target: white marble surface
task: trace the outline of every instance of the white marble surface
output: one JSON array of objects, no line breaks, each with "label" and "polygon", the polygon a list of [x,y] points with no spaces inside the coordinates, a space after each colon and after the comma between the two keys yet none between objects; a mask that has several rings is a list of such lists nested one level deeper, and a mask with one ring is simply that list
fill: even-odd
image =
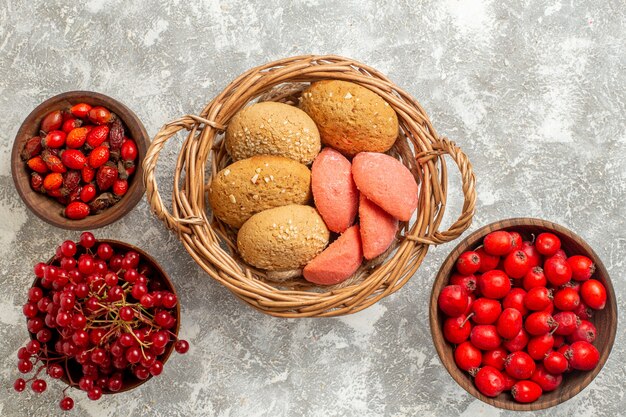
[{"label": "white marble surface", "polygon": [[[0,279],[0,416],[56,415],[60,386],[54,383],[44,395],[15,394],[10,386],[16,377],[15,352],[28,337],[21,313],[33,263],[50,257],[52,245],[77,234],[50,227],[29,212],[14,191],[9,164],[12,140],[23,118],[41,101],[63,91],[89,88],[121,99],[140,116],[152,136],[165,121],[199,110],[235,76],[253,66],[286,56],[308,53],[334,53],[353,57],[383,71],[422,102],[438,131],[456,141],[471,157],[478,180],[477,211],[472,229],[498,219],[532,215],[560,223],[582,235],[603,259],[613,278],[624,321],[626,221],[626,123],[626,14],[622,0],[538,0],[336,1],[324,0],[261,2],[98,0],[87,1],[3,0],[0,6]],[[97,231],[97,236],[122,239],[145,248],[157,258],[176,281],[183,307],[182,335],[193,344],[188,356],[173,356],[162,375],[137,390],[91,402],[81,393],[72,394],[77,401],[73,414],[98,417],[137,416],[506,416],[511,414],[486,405],[463,392],[442,368],[431,342],[427,319],[430,288],[435,273],[454,243],[432,249],[414,278],[398,293],[357,315],[338,319],[284,320],[266,317],[239,302],[198,268],[175,238],[150,213],[145,200],[124,220]],[[621,323],[613,352],[598,378],[578,396],[554,409],[536,413],[540,416],[616,416],[625,414],[626,338]],[[158,176],[162,183],[169,181],[178,147],[174,144],[165,151]],[[451,177],[449,221],[460,206],[458,176]]]}]

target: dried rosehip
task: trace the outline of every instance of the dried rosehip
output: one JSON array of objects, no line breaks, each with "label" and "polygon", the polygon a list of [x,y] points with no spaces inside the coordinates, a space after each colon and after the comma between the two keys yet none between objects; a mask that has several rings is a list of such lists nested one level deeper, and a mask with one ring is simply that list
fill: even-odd
[{"label": "dried rosehip", "polygon": [[103,165],[98,169],[96,177],[96,182],[99,189],[103,191],[107,190],[112,187],[115,181],[118,177],[118,171],[113,167],[109,165]]},{"label": "dried rosehip", "polygon": [[84,154],[80,151],[75,149],[68,149],[62,152],[61,159],[62,163],[68,168],[77,170],[81,170],[87,163],[87,159]]},{"label": "dried rosehip", "polygon": [[122,145],[121,151],[121,155],[122,159],[129,161],[133,161],[137,158],[138,154],[137,146],[133,140],[130,139],[125,141]]},{"label": "dried rosehip", "polygon": [[111,121],[112,115],[110,111],[104,107],[98,106],[91,109],[88,114],[89,120],[93,123],[97,125],[102,125],[107,123]]},{"label": "dried rosehip", "polygon": [[106,163],[109,159],[110,153],[108,147],[101,145],[92,150],[92,151],[89,155],[88,162],[90,167],[94,168],[98,168]]},{"label": "dried rosehip", "polygon": [[40,173],[34,172],[31,175],[30,183],[32,188],[36,191],[41,192],[42,190],[43,182],[43,178]]},{"label": "dried rosehip", "polygon": [[115,119],[111,124],[109,135],[109,140],[110,146],[112,151],[119,150],[121,149],[124,141],[124,128],[122,123],[120,119]]},{"label": "dried rosehip", "polygon": [[95,177],[95,171],[92,167],[86,166],[81,170],[82,178],[83,182],[88,183],[92,182]]},{"label": "dried rosehip", "polygon": [[56,110],[49,113],[44,117],[41,123],[41,130],[47,133],[58,129],[61,127],[63,120],[62,112],[60,110]]},{"label": "dried rosehip", "polygon": [[98,213],[107,208],[115,204],[120,199],[109,193],[102,193],[94,200],[89,204],[92,213]]},{"label": "dried rosehip", "polygon": [[64,132],[69,134],[72,130],[81,126],[82,124],[82,120],[74,118],[68,118],[63,122],[61,130]]},{"label": "dried rosehip", "polygon": [[99,146],[108,138],[109,132],[109,127],[105,125],[101,125],[103,126],[98,126],[92,129],[87,135],[86,143],[91,147],[95,148]]},{"label": "dried rosehip", "polygon": [[63,178],[62,173],[54,172],[49,174],[45,177],[43,182],[43,186],[46,191],[50,191],[60,189],[63,183]]},{"label": "dried rosehip", "polygon": [[21,153],[21,157],[25,162],[32,158],[40,154],[42,150],[41,137],[39,136],[34,136],[26,142],[23,149]]},{"label": "dried rosehip", "polygon": [[76,149],[82,147],[86,141],[88,133],[91,131],[88,127],[79,127],[74,129],[69,132],[66,138],[66,147]]},{"label": "dried rosehip", "polygon": [[43,174],[47,173],[49,170],[47,165],[44,161],[41,156],[35,156],[35,157],[28,160],[27,164],[29,168],[38,173]]},{"label": "dried rosehip", "polygon": [[61,148],[65,143],[66,138],[67,134],[65,132],[58,130],[52,130],[45,136],[42,142],[43,146],[50,148]]},{"label": "dried rosehip", "polygon": [[44,162],[50,171],[58,173],[62,173],[66,171],[66,169],[59,157],[46,150],[42,151],[42,158]]},{"label": "dried rosehip", "polygon": [[67,218],[75,220],[82,219],[88,216],[90,212],[90,209],[88,205],[82,202],[74,201],[67,205],[65,209],[64,214]]},{"label": "dried rosehip", "polygon": [[88,104],[84,103],[80,103],[71,107],[70,112],[70,113],[76,117],[83,119],[87,116],[89,112],[92,108],[93,107]]},{"label": "dried rosehip", "polygon": [[63,187],[68,191],[72,191],[76,189],[79,185],[81,177],[79,171],[74,170],[70,170],[63,174]]},{"label": "dried rosehip", "polygon": [[113,187],[113,193],[118,196],[122,196],[127,192],[128,188],[128,184],[127,180],[123,179],[118,179],[114,182]]}]

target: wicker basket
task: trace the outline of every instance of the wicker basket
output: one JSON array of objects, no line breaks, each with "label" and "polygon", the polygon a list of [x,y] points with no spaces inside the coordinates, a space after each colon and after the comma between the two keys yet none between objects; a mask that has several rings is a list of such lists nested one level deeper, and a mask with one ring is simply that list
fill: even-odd
[{"label": "wicker basket", "polygon": [[[411,97],[376,70],[350,59],[338,56],[299,56],[272,62],[250,70],[241,75],[205,107],[199,116],[187,115],[165,125],[155,137],[143,162],[147,198],[155,214],[172,230],[176,232],[188,252],[206,272],[251,306],[267,314],[282,317],[324,317],[344,315],[360,311],[401,288],[416,271],[427,253],[428,247],[455,239],[470,225],[475,205],[475,179],[471,165],[466,156],[454,143],[438,136],[421,106]],[[212,176],[231,162],[224,147],[223,132],[232,117],[247,104],[256,100],[269,100],[295,103],[300,92],[311,82],[323,79],[342,79],[362,85],[383,97],[399,115],[400,135],[390,153],[402,161],[414,174],[419,186],[419,202],[416,220],[402,224],[395,243],[386,255],[363,265],[353,278],[335,287],[316,287],[299,277],[278,283],[268,279],[264,271],[257,270],[242,261],[236,252],[236,232],[208,213],[206,192]],[[158,157],[166,142],[184,128],[188,133],[176,163],[171,211],[166,208],[158,190],[155,173]],[[438,231],[446,207],[447,173],[444,156],[448,154],[460,169],[464,202],[461,215],[447,231]]]}]

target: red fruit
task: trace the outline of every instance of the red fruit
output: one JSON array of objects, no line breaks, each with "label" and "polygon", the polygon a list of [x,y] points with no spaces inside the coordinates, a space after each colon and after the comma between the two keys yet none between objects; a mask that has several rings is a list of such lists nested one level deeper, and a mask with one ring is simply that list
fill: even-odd
[{"label": "red fruit", "polygon": [[443,288],[438,298],[438,304],[440,309],[447,315],[451,317],[456,317],[464,313],[467,308],[468,302],[468,293],[464,288],[458,285],[449,285]]},{"label": "red fruit", "polygon": [[66,138],[67,134],[65,132],[58,130],[52,130],[44,137],[43,142],[43,146],[50,148],[56,149],[57,148],[61,148],[65,143]]},{"label": "red fruit", "polygon": [[[70,170],[62,174],[63,178],[63,187],[68,191],[72,191],[76,190],[80,183],[80,177],[81,177],[79,172],[74,170]],[[75,198],[71,201],[78,200],[78,192]],[[68,196],[72,198],[72,195]]]},{"label": "red fruit", "polygon": [[541,256],[532,242],[528,241],[524,241],[522,244],[522,249],[526,254],[529,260],[530,266],[531,264],[531,269],[537,266],[541,266]]},{"label": "red fruit", "polygon": [[535,336],[539,336],[549,332],[554,328],[557,324],[553,317],[547,312],[539,311],[541,312],[535,312],[527,316],[525,323],[525,330],[531,335]]},{"label": "red fruit", "polygon": [[90,129],[86,127],[79,127],[74,129],[69,132],[66,138],[66,147],[76,149],[83,146],[87,138],[88,132],[89,134]]},{"label": "red fruit", "polygon": [[567,283],[571,280],[572,275],[572,271],[569,265],[565,259],[556,257],[551,257],[546,260],[544,264],[544,272],[548,282],[556,287],[561,286]]},{"label": "red fruit", "polygon": [[82,125],[82,121],[78,119],[72,118],[68,118],[63,122],[62,127],[62,131],[66,133],[70,132],[74,129],[79,127]]},{"label": "red fruit", "polygon": [[588,371],[594,369],[599,362],[600,356],[599,352],[591,343],[584,341],[578,341],[571,344],[569,349],[565,355],[569,359],[569,363],[572,368],[577,370]]},{"label": "red fruit", "polygon": [[519,381],[512,387],[511,392],[512,396],[517,402],[524,403],[530,403],[536,401],[541,395],[543,391],[539,384],[535,382],[528,380]]},{"label": "red fruit", "polygon": [[562,289],[557,291],[554,296],[554,304],[557,309],[564,311],[575,311],[580,304],[580,297],[578,291],[570,287],[566,287]]},{"label": "red fruit", "polygon": [[[129,140],[124,141],[121,148],[121,156],[123,160],[133,161],[137,158],[138,154],[138,150],[136,144],[132,139],[127,139]],[[479,267],[477,267],[472,271],[467,273],[460,270],[458,271],[465,275],[471,274],[477,271]],[[473,259],[471,263],[475,263],[479,262],[479,258],[477,259]],[[463,258],[465,254],[461,254],[459,260]],[[457,262],[457,270],[458,268],[458,261]]]},{"label": "red fruit", "polygon": [[95,175],[96,171],[92,168],[88,166],[87,166],[82,169],[81,174],[84,183],[90,183],[95,177]]},{"label": "red fruit", "polygon": [[118,196],[122,196],[127,192],[128,188],[128,184],[127,180],[123,179],[116,179],[113,185],[113,193]]},{"label": "red fruit", "polygon": [[539,364],[536,369],[532,377],[531,376],[531,381],[536,383],[541,387],[544,392],[548,392],[553,391],[561,385],[562,379],[562,375],[549,373],[549,372],[543,365]]},{"label": "red fruit", "polygon": [[95,186],[91,184],[86,184],[82,189],[80,193],[80,198],[82,202],[87,203],[88,203],[94,199],[96,195],[96,190]]},{"label": "red fruit", "polygon": [[543,365],[546,371],[554,375],[559,375],[565,372],[568,368],[568,360],[563,354],[559,352],[554,351],[547,354],[543,361]]},{"label": "red fruit", "polygon": [[530,378],[535,370],[536,365],[533,359],[528,353],[521,351],[510,353],[505,362],[505,372],[512,377],[518,379],[526,379]]},{"label": "red fruit", "polygon": [[59,129],[61,127],[63,120],[63,116],[61,110],[57,110],[49,113],[42,119],[41,126],[41,131],[48,132]]},{"label": "red fruit", "polygon": [[496,231],[490,233],[486,235],[483,242],[485,251],[489,254],[497,256],[501,256],[506,255],[512,250],[513,246],[513,239],[510,233],[505,231]]},{"label": "red fruit", "polygon": [[86,165],[87,159],[81,151],[74,149],[68,149],[62,152],[61,159],[62,163],[67,167],[71,169],[80,170]]},{"label": "red fruit", "polygon": [[597,330],[594,324],[587,320],[581,320],[578,326],[572,333],[568,335],[567,339],[571,343],[578,341],[586,341],[592,343],[596,340]]},{"label": "red fruit", "polygon": [[535,287],[545,287],[547,284],[547,280],[544,273],[543,268],[539,267],[540,266],[535,266],[528,271],[523,278],[522,284],[525,290],[528,291]]},{"label": "red fruit", "polygon": [[513,278],[521,278],[525,276],[531,268],[530,265],[529,260],[526,253],[521,250],[514,250],[507,255],[504,259],[504,264],[503,262],[504,270],[507,275]]},{"label": "red fruit", "polygon": [[40,174],[44,174],[48,172],[48,167],[46,163],[44,161],[41,156],[36,156],[28,160],[27,164],[29,168],[36,172]]},{"label": "red fruit", "polygon": [[90,211],[89,206],[82,202],[76,201],[69,204],[65,209],[64,213],[65,217],[73,220],[77,220],[82,219],[88,216]]},{"label": "red fruit", "polygon": [[547,289],[546,287],[534,287],[529,290],[525,298],[525,307],[530,310],[535,311],[540,311],[546,309],[552,302],[552,291]]},{"label": "red fruit", "polygon": [[505,361],[508,355],[507,351],[500,347],[486,352],[482,356],[482,366],[492,366],[500,371],[504,370]]},{"label": "red fruit", "polygon": [[21,153],[21,158],[26,161],[40,154],[42,150],[41,137],[37,136],[34,136],[25,143]]},{"label": "red fruit", "polygon": [[477,278],[473,275],[461,275],[456,273],[451,276],[450,280],[450,284],[455,285],[459,285],[465,288],[465,290],[469,293],[473,292],[476,288],[477,284]]},{"label": "red fruit", "polygon": [[502,304],[503,308],[512,308],[517,310],[523,315],[527,315],[528,311],[525,306],[524,302],[527,292],[520,288],[514,288],[504,297]]},{"label": "red fruit", "polygon": [[559,335],[555,335],[553,336],[554,342],[554,349],[558,349],[559,348],[564,344],[565,340],[565,339],[563,336]]},{"label": "red fruit", "polygon": [[105,164],[109,159],[110,153],[108,147],[104,146],[99,146],[92,150],[92,151],[89,155],[88,163],[89,161],[89,166],[95,169]]},{"label": "red fruit", "polygon": [[47,191],[51,191],[55,190],[60,189],[63,183],[63,177],[61,173],[54,172],[47,175],[44,179],[43,184],[43,188]]},{"label": "red fruit", "polygon": [[542,233],[537,236],[535,243],[538,252],[542,255],[550,257],[556,254],[561,247],[561,242],[559,238],[555,235],[551,233]]},{"label": "red fruit", "polygon": [[495,299],[503,298],[508,294],[511,289],[511,283],[509,277],[503,272],[499,270],[493,270],[483,273],[478,279],[478,287],[481,294],[485,297]]},{"label": "red fruit", "polygon": [[503,345],[508,351],[513,352],[520,351],[526,347],[528,343],[529,339],[528,333],[523,329],[512,339],[503,341]]},{"label": "red fruit", "polygon": [[529,341],[527,347],[527,351],[530,356],[535,360],[543,360],[546,355],[551,351],[554,346],[554,338],[551,333],[546,333],[546,334],[539,336],[532,337]]},{"label": "red fruit", "polygon": [[102,144],[108,137],[109,133],[109,127],[105,125],[101,126],[98,126],[94,128],[87,134],[86,141],[89,146],[93,148],[96,148]]},{"label": "red fruit", "polygon": [[482,354],[480,350],[475,347],[469,342],[466,341],[461,344],[455,349],[454,354],[455,362],[459,368],[463,370],[468,371],[473,374],[477,371],[481,364],[482,358]]},{"label": "red fruit", "polygon": [[488,254],[483,247],[479,247],[475,252],[480,258],[480,263],[479,272],[483,273],[492,270],[496,268],[500,259],[496,256]]},{"label": "red fruit", "polygon": [[505,381],[501,372],[490,366],[484,366],[476,374],[474,382],[478,390],[484,395],[490,397],[496,397],[505,390]]},{"label": "red fruit", "polygon": [[477,298],[472,304],[473,319],[475,323],[480,324],[492,324],[496,322],[502,311],[501,303],[496,300],[489,299],[485,298]]},{"label": "red fruit", "polygon": [[501,314],[497,321],[496,328],[500,336],[501,336],[505,339],[512,339],[519,333],[523,326],[523,319],[521,314],[518,310],[511,308],[507,308]]},{"label": "red fruit", "polygon": [[523,245],[523,239],[521,235],[517,232],[512,231],[514,232],[509,232],[511,236],[512,240],[512,250],[521,250]]},{"label": "red fruit", "polygon": [[118,170],[108,165],[103,165],[98,169],[96,177],[96,181],[98,188],[102,191],[107,190],[112,187],[115,181],[118,177]]},{"label": "red fruit", "polygon": [[66,172],[66,168],[62,163],[60,158],[58,156],[54,155],[47,151],[43,151],[42,154],[42,158],[49,170],[53,172],[60,173]]},{"label": "red fruit", "polygon": [[112,116],[109,110],[101,106],[97,106],[92,108],[88,113],[88,117],[91,122],[97,125],[102,125],[107,123],[111,121]]},{"label": "red fruit", "polygon": [[74,116],[83,119],[87,116],[89,112],[92,108],[93,107],[88,104],[84,103],[78,103],[70,108],[70,113]]},{"label": "red fruit", "polygon": [[606,305],[607,295],[605,287],[598,281],[594,279],[591,279],[584,282],[581,287],[580,294],[585,304],[589,307],[593,309],[598,310],[604,309],[605,305]]},{"label": "red fruit", "polygon": [[[467,340],[470,335],[472,327],[468,319],[464,314],[460,316],[446,319],[444,323],[443,330],[444,338],[449,342],[455,344],[459,344]],[[152,299],[152,295],[147,294],[141,297],[141,304],[145,307],[150,307],[153,305],[148,302],[148,298]],[[144,304],[144,298],[146,301]]]},{"label": "red fruit", "polygon": [[509,375],[505,373],[502,373],[505,383],[505,391],[510,391],[514,385],[518,382],[515,378],[513,378]]},{"label": "red fruit", "polygon": [[591,278],[591,277],[595,271],[595,266],[590,258],[582,255],[575,255],[567,259],[567,261],[570,266],[572,270],[572,278],[577,281],[585,281]]},{"label": "red fruit", "polygon": [[501,342],[501,338],[498,334],[496,327],[492,325],[477,325],[472,328],[470,335],[470,340],[474,346],[482,350],[491,350],[495,349],[500,346]]}]

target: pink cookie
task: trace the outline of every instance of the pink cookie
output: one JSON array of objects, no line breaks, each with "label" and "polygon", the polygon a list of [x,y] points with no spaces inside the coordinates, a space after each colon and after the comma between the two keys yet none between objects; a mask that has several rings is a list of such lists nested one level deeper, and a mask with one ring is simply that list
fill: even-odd
[{"label": "pink cookie", "polygon": [[380,255],[386,251],[394,241],[398,225],[398,221],[385,211],[367,198],[361,193],[359,205],[360,232],[362,243],[364,257],[369,260],[374,258]]},{"label": "pink cookie", "polygon": [[334,232],[341,233],[353,224],[358,210],[358,191],[352,178],[351,163],[340,153],[329,147],[325,147],[316,158],[312,166],[311,180],[315,206],[329,229]]},{"label": "pink cookie", "polygon": [[361,152],[354,157],[352,164],[352,175],[359,191],[377,205],[397,219],[404,221],[408,221],[418,206],[418,187],[412,174],[401,162],[386,154],[369,152]]},{"label": "pink cookie", "polygon": [[344,281],[354,274],[361,264],[363,255],[361,245],[361,240],[359,230],[359,226],[356,225],[349,228],[336,240],[306,265],[303,271],[303,276],[308,281],[320,285],[332,285],[340,283]]}]

